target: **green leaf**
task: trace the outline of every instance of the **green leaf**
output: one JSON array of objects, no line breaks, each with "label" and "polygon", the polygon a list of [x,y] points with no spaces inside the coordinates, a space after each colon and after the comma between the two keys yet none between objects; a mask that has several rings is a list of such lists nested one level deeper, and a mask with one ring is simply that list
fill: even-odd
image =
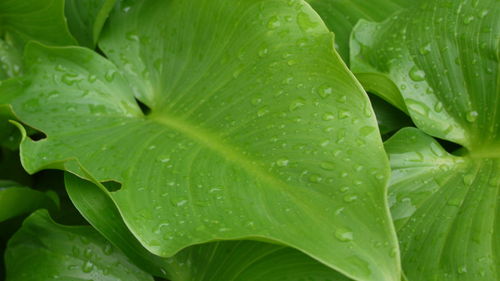
[{"label": "green leaf", "polygon": [[51,45],[74,45],[76,42],[68,30],[64,13],[64,0],[27,0],[23,1],[13,0],[2,0],[0,3],[0,35],[4,35],[6,32],[17,36],[24,42],[31,40],[36,40],[43,43]]},{"label": "green leaf", "polygon": [[331,31],[335,33],[336,43],[336,47],[344,61],[349,62],[349,40],[352,29],[360,19],[375,21],[382,21],[403,8],[413,4],[415,0],[363,0],[306,0],[317,11]]},{"label": "green leaf", "polygon": [[431,281],[457,281],[498,280],[500,276],[499,243],[500,230],[498,223],[500,216],[498,211],[500,183],[500,158],[484,158],[460,157],[449,154],[432,138],[417,129],[406,128],[399,132],[385,143],[393,171],[389,198],[393,215],[400,239],[403,268],[410,281],[426,280]]},{"label": "green leaf", "polygon": [[6,220],[20,215],[25,214],[40,208],[47,208],[51,210],[54,210],[58,208],[59,202],[56,194],[52,192],[42,192],[21,186],[15,182],[0,180],[0,223]]},{"label": "green leaf", "polygon": [[127,228],[111,199],[104,191],[104,187],[100,188],[94,184],[67,173],[65,177],[66,188],[72,200],[80,211],[95,228],[105,237],[123,251],[137,265],[154,275],[163,277],[173,281],[188,281],[227,280],[240,281],[247,280],[286,281],[296,281],[313,278],[317,280],[329,280],[333,281],[348,280],[340,274],[295,250],[281,246],[251,241],[218,242],[192,246],[185,249],[171,258],[161,258],[152,254],[145,249]]},{"label": "green leaf", "polygon": [[[24,123],[45,133],[48,138],[34,142],[26,137],[21,145],[23,164],[30,173],[46,168],[65,169],[88,179],[93,178],[100,182],[113,180],[121,184],[121,189],[110,193],[126,224],[142,245],[155,254],[168,258],[187,246],[215,240],[236,239],[257,239],[291,246],[356,280],[398,280],[400,276],[396,239],[385,201],[385,188],[389,169],[372,110],[367,96],[333,49],[333,37],[312,9],[300,1],[248,1],[198,0],[173,2],[155,1],[121,3],[103,32],[100,46],[113,63],[83,47],[48,48],[35,44],[29,46],[25,56],[28,65],[22,91],[12,102],[15,113]],[[144,115],[134,98],[141,100],[152,112]]]},{"label": "green leaf", "polygon": [[86,46],[93,49],[96,44],[103,26],[116,1],[117,0],[66,0],[65,13],[68,19],[68,25],[72,33],[82,46]]},{"label": "green leaf", "polygon": [[20,53],[10,42],[6,40],[0,39],[0,81],[12,77],[18,76],[21,72],[21,64],[22,58]]},{"label": "green leaf", "polygon": [[390,78],[397,86],[410,115],[417,126],[430,135],[461,144],[477,155],[499,157],[500,145],[500,104],[498,97],[499,88],[498,55],[499,50],[498,37],[500,26],[495,16],[500,12],[500,2],[494,0],[472,1],[463,0],[450,2],[430,1],[423,2],[420,6],[402,13],[381,24],[365,22],[361,22],[353,32],[352,49],[352,68],[355,72]]},{"label": "green leaf", "polygon": [[375,113],[380,131],[381,135],[384,137],[390,133],[395,132],[404,127],[409,127],[413,125],[411,119],[403,112],[394,107],[382,99],[375,95],[369,95],[371,103]]},{"label": "green leaf", "polygon": [[115,248],[93,229],[87,226],[63,226],[52,221],[46,211],[41,210],[36,212],[26,219],[21,229],[13,236],[9,242],[5,257],[7,273],[7,281],[24,281],[55,280],[59,279],[67,281],[90,280],[98,280],[103,281],[120,280],[154,280],[151,276],[136,267],[123,255],[121,251]]}]

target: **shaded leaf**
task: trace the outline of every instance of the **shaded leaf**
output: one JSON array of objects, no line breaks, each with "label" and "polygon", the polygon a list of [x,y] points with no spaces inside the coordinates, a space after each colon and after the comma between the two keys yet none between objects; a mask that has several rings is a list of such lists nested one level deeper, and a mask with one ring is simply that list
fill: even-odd
[{"label": "shaded leaf", "polygon": [[13,217],[28,213],[40,208],[47,208],[53,210],[58,209],[59,201],[55,192],[42,192],[25,187],[22,186],[14,182],[0,180],[0,222],[2,222]]},{"label": "shaded leaf", "polygon": [[93,279],[102,281],[121,280],[153,280],[153,278],[136,267],[119,250],[115,248],[93,229],[87,226],[63,226],[52,221],[46,211],[41,210],[36,212],[26,219],[21,228],[9,241],[5,257],[7,273],[7,281],[25,281],[54,280],[58,279],[72,281]]},{"label": "shaded leaf", "polygon": [[[224,239],[256,239],[289,245],[357,280],[398,280],[400,275],[396,241],[385,201],[385,186],[389,170],[368,98],[333,49],[332,36],[312,9],[300,1],[168,1],[123,2],[116,10],[102,35],[101,48],[114,64],[83,48],[47,48],[32,43],[26,53],[28,69],[21,93],[12,102],[16,114],[25,123],[45,133],[48,138],[35,142],[25,138],[21,146],[22,158],[26,169],[31,172],[46,168],[66,169],[83,177],[121,183],[121,189],[110,193],[126,224],[141,243],[154,254],[167,257],[190,245]],[[139,99],[152,112],[144,115],[133,98]],[[7,86],[19,81],[8,81]]]},{"label": "shaded leaf", "polygon": [[416,1],[404,0],[372,0],[368,1],[364,0],[307,0],[323,19],[330,30],[335,33],[336,47],[345,62],[349,65],[349,40],[352,29],[360,19],[372,21],[383,21],[394,13],[414,3]]},{"label": "shaded leaf", "polygon": [[68,25],[72,33],[82,46],[85,46],[93,49],[97,42],[98,38],[106,20],[116,1],[117,0],[66,0],[65,4],[65,13],[68,19]]}]

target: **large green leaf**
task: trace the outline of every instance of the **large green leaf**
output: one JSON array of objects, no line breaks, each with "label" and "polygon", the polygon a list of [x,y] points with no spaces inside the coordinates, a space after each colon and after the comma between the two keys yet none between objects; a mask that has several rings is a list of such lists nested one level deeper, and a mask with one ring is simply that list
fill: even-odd
[{"label": "large green leaf", "polygon": [[401,240],[401,250],[404,270],[410,281],[426,280],[431,281],[460,281],[499,280],[500,276],[499,242],[500,232],[499,220],[500,158],[484,158],[460,157],[449,154],[434,140],[417,129],[408,129],[401,131],[385,143],[390,157],[393,173],[390,191],[390,200],[393,217]]},{"label": "large green leaf", "polygon": [[412,4],[417,0],[334,0],[307,0],[311,5],[319,14],[325,22],[329,29],[335,33],[336,42],[336,47],[345,62],[349,63],[349,40],[352,29],[360,19],[375,21],[383,21],[394,13]]},{"label": "large green leaf", "polygon": [[116,1],[117,0],[66,0],[65,13],[68,19],[69,28],[81,45],[89,47],[93,49],[95,46],[103,26]]},{"label": "large green leaf", "polygon": [[46,44],[61,45],[71,45],[76,43],[68,29],[64,15],[64,0],[26,0],[22,1],[14,0],[2,0],[0,3],[0,35],[4,35],[6,32],[20,37],[22,41],[36,40]]},{"label": "large green leaf", "polygon": [[42,192],[25,187],[22,186],[14,182],[8,181],[0,180],[0,223],[6,220],[35,210],[41,208],[45,208],[55,210],[58,206],[58,199],[56,194],[52,192]]},{"label": "large green leaf", "polygon": [[317,280],[333,281],[348,280],[340,274],[297,251],[281,246],[254,241],[217,242],[192,246],[187,248],[171,258],[161,258],[152,254],[145,249],[127,228],[113,202],[105,192],[93,183],[81,179],[71,174],[66,174],[65,180],[68,193],[79,210],[94,227],[119,248],[132,260],[146,271],[173,281],[193,281],[226,280],[241,281],[245,280],[288,281]]},{"label": "large green leaf", "polygon": [[[427,134],[460,144],[466,147],[456,152],[456,156],[448,153],[432,138],[415,129],[405,129],[386,143],[391,162],[393,177],[390,189],[392,211],[399,233],[404,270],[410,281],[469,280],[498,280],[499,258],[498,194],[500,187],[500,124],[499,57],[500,24],[495,16],[500,12],[500,2],[495,0],[465,1],[425,1],[418,7],[401,13],[381,24],[361,22],[353,32],[352,67],[355,71],[374,77],[390,78],[398,87],[398,93],[416,125]],[[382,95],[393,95],[381,90]]]},{"label": "large green leaf", "polygon": [[499,49],[500,23],[495,17],[500,11],[500,2],[495,0],[484,0],[478,1],[463,0],[459,1],[427,1],[418,8],[411,9],[381,24],[365,22],[361,22],[353,32],[352,69],[357,73],[366,73],[375,77],[379,76],[388,77],[396,84],[410,115],[418,127],[428,134],[461,144],[476,154],[499,156],[500,136],[500,117],[498,55]]},{"label": "large green leaf", "polygon": [[20,230],[13,236],[9,242],[5,257],[7,273],[7,281],[24,281],[55,280],[75,281],[94,280],[105,281],[138,280],[142,281],[153,280],[151,276],[141,270],[131,263],[121,251],[115,248],[93,229],[87,226],[74,227],[59,225],[52,221],[46,211],[41,210],[36,212],[26,219]]},{"label": "large green leaf", "polygon": [[[48,48],[35,44],[30,45],[25,55],[28,68],[24,79],[8,81],[1,86],[9,87],[17,83],[21,89],[0,98],[11,103],[21,121],[46,133],[47,139],[35,141],[25,138],[21,145],[22,161],[30,173],[45,168],[63,168],[89,179],[82,167],[99,182],[112,180],[121,183],[122,189],[109,193],[130,230],[147,249],[160,256],[171,256],[187,246],[215,240],[248,238],[282,243],[298,249],[331,267],[357,280],[398,280],[400,276],[397,245],[385,198],[385,188],[389,169],[368,98],[333,49],[333,37],[315,12],[301,1],[228,1],[224,0],[122,2],[103,33],[100,47],[114,64],[84,48]],[[150,107],[151,114],[143,114],[133,97]]]}]

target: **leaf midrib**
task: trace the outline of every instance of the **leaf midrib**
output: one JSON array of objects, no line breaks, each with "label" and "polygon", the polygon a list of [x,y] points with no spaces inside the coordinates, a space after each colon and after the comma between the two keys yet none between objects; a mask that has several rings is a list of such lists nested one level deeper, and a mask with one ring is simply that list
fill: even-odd
[{"label": "leaf midrib", "polygon": [[273,186],[278,186],[289,191],[292,189],[297,190],[297,187],[287,184],[261,168],[261,162],[252,159],[235,149],[233,144],[225,142],[215,135],[207,130],[199,127],[194,126],[183,120],[164,114],[156,114],[152,113],[146,117],[146,119],[179,132],[200,144],[221,155],[227,160],[236,164],[241,167],[246,171],[263,181]]}]

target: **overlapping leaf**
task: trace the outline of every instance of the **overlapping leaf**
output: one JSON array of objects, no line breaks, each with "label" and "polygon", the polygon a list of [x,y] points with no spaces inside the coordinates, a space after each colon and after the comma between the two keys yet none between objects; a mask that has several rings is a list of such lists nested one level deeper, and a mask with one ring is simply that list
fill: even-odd
[{"label": "overlapping leaf", "polygon": [[69,281],[90,280],[114,281],[123,280],[154,280],[151,276],[141,270],[131,263],[121,251],[115,248],[90,227],[86,226],[74,227],[59,225],[52,221],[46,211],[37,211],[26,219],[22,227],[12,238],[9,242],[5,257],[7,273],[7,281],[23,281],[56,280],[60,279]]},{"label": "overlapping leaf", "polygon": [[417,1],[401,0],[374,0],[370,1],[362,0],[306,0],[320,15],[330,30],[334,32],[336,37],[336,47],[344,61],[349,62],[349,40],[351,32],[357,22],[361,19],[372,21],[383,21],[396,12],[413,4]]},{"label": "overlapping leaf", "polygon": [[73,35],[74,35],[81,45],[89,47],[93,49],[95,46],[103,26],[116,1],[117,0],[88,0],[84,1],[78,0],[66,0],[65,4],[65,13],[68,19],[68,25]]},{"label": "overlapping leaf", "polygon": [[[214,240],[247,238],[278,242],[292,246],[357,280],[399,280],[397,247],[385,203],[385,187],[388,171],[374,116],[366,96],[333,49],[333,38],[314,11],[300,1],[123,1],[111,18],[100,46],[117,67],[96,54],[82,48],[48,48],[33,44],[27,49],[26,60],[29,69],[25,79],[4,83],[3,87],[19,88],[3,98],[13,104],[14,111],[23,122],[44,132],[48,138],[35,142],[25,138],[21,146],[24,166],[31,172],[50,167],[63,168],[84,177],[121,183],[121,189],[110,193],[126,224],[143,245],[155,254],[169,256],[190,245]],[[140,99],[152,112],[144,115],[133,98]]]},{"label": "overlapping leaf", "polygon": [[75,205],[91,224],[125,253],[136,264],[154,275],[163,277],[173,281],[189,280],[193,281],[226,280],[241,281],[245,280],[288,281],[300,281],[306,279],[338,281],[348,280],[347,278],[298,251],[281,246],[251,241],[217,242],[192,246],[185,249],[171,258],[161,258],[150,253],[141,245],[125,225],[111,199],[96,185],[70,174],[66,174],[65,179],[67,191]]},{"label": "overlapping leaf", "polygon": [[39,208],[45,208],[55,210],[58,205],[58,199],[56,194],[51,192],[46,193],[31,189],[10,181],[0,180],[0,223],[16,216],[31,212]]},{"label": "overlapping leaf", "polygon": [[[500,12],[500,2],[491,0],[478,1],[424,1],[419,7],[404,12],[381,24],[361,22],[353,32],[352,66],[355,71],[376,77],[390,78],[398,88],[397,93],[402,97],[400,107],[406,106],[410,115],[418,127],[427,134],[461,144],[466,147],[456,152],[457,156],[449,154],[432,138],[415,129],[406,129],[387,142],[386,147],[390,156],[393,175],[391,189],[392,211],[397,224],[403,260],[403,268],[410,280],[498,280],[499,262],[498,194],[500,187],[500,129],[500,94],[498,80],[500,25],[494,16]],[[381,94],[389,101],[392,93],[381,90]]]}]

